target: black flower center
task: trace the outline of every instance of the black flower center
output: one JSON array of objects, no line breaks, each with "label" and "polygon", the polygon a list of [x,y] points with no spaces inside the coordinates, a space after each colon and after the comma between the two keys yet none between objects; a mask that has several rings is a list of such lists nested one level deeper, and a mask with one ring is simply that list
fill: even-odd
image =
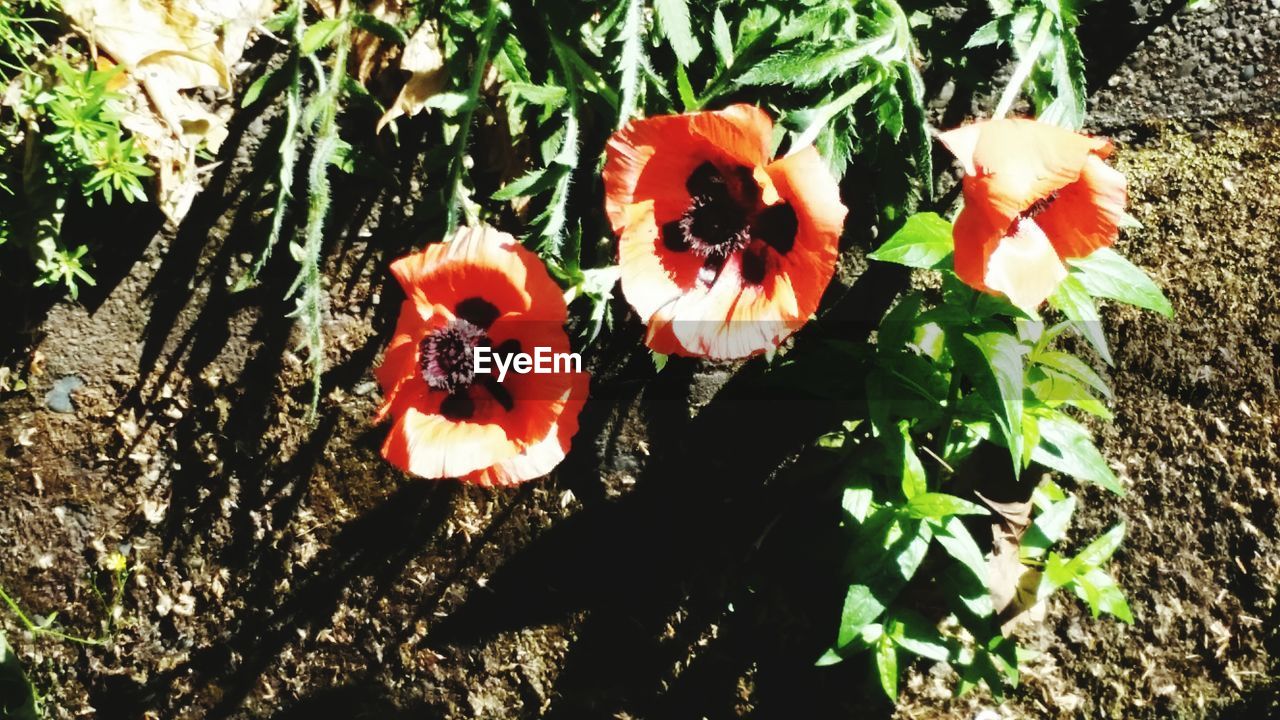
[{"label": "black flower center", "polygon": [[466,319],[455,319],[445,326],[429,332],[420,342],[419,348],[420,366],[422,377],[430,388],[453,394],[470,387],[475,379],[473,350],[476,346],[490,344],[488,334],[481,328]]},{"label": "black flower center", "polygon": [[[480,346],[492,347],[492,340],[487,330],[500,314],[496,306],[477,296],[460,301],[455,308],[456,319],[445,326],[431,331],[419,342],[419,365],[421,374],[430,389],[449,393],[440,406],[440,412],[449,419],[458,420],[470,418],[475,412],[475,401],[470,392],[472,385],[478,385],[488,391],[501,407],[510,412],[515,407],[515,399],[492,372],[477,376],[474,365],[474,348]],[[509,365],[510,360],[506,357],[522,352],[521,342],[515,339],[508,339],[490,351],[494,362],[501,358],[504,365]]]},{"label": "black flower center", "polygon": [[1028,208],[1020,214],[1021,218],[1033,219],[1034,218],[1049,208],[1059,195],[1059,191],[1055,191],[1046,197],[1040,199],[1035,202]]},{"label": "black flower center", "polygon": [[692,252],[704,260],[699,279],[708,284],[714,282],[726,260],[736,254],[741,254],[744,280],[757,284],[763,281],[766,269],[764,244],[784,256],[794,247],[798,224],[796,213],[789,203],[761,206],[759,188],[749,168],[737,165],[726,175],[715,164],[708,161],[695,168],[685,181],[691,202],[679,218],[665,224],[662,229],[662,241],[667,249],[674,252]]}]

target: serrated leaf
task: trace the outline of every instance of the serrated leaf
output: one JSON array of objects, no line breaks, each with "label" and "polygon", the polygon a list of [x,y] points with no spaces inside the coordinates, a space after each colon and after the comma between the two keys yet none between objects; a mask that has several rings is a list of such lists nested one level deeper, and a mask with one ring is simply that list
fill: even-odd
[{"label": "serrated leaf", "polygon": [[1108,365],[1113,364],[1100,318],[1094,301],[1075,274],[1069,274],[1048,299],[1049,304],[1068,318],[1072,323],[1072,328],[1083,336]]},{"label": "serrated leaf", "polygon": [[357,12],[352,14],[351,21],[354,26],[388,42],[403,46],[408,43],[408,37],[400,28],[377,17],[367,12]]},{"label": "serrated leaf", "polygon": [[1103,248],[1095,251],[1085,258],[1069,260],[1073,275],[1090,295],[1111,299],[1154,311],[1171,318],[1173,311],[1171,304],[1153,280],[1141,269],[1110,248]]},{"label": "serrated leaf", "polygon": [[727,23],[721,10],[717,7],[713,16],[713,30],[712,37],[714,46],[721,63],[727,68],[731,68],[735,60],[732,37]]},{"label": "serrated leaf", "polygon": [[1093,482],[1121,496],[1125,494],[1124,488],[1093,443],[1088,431],[1077,422],[1059,412],[1038,418],[1041,442],[1031,456],[1034,461],[1083,481]]},{"label": "serrated leaf", "polygon": [[997,20],[992,20],[977,29],[965,44],[964,49],[968,49],[997,44],[1000,40],[1000,22]]},{"label": "serrated leaf", "polygon": [[321,48],[329,44],[342,27],[343,21],[338,18],[329,18],[317,22],[307,27],[299,46],[300,51],[304,54],[313,54]]},{"label": "serrated leaf", "polygon": [[654,7],[658,23],[663,35],[668,41],[681,64],[687,66],[696,59],[702,49],[691,29],[688,0],[655,0]]},{"label": "serrated leaf", "polygon": [[492,194],[492,199],[498,201],[506,201],[527,196],[534,195],[547,189],[554,185],[554,177],[547,181],[548,174],[545,168],[540,168],[531,171],[501,188]]},{"label": "serrated leaf", "polygon": [[687,74],[683,66],[677,64],[676,69],[677,92],[683,108],[686,113],[697,109],[700,104],[695,94],[691,85]]},{"label": "serrated leaf", "polygon": [[925,212],[912,215],[893,236],[870,255],[871,259],[918,268],[936,268],[942,266],[954,249],[951,224],[935,213]]},{"label": "serrated leaf", "polygon": [[549,108],[559,108],[567,98],[567,90],[563,87],[552,85],[543,85],[521,82],[510,82],[505,86],[512,94],[529,103]]},{"label": "serrated leaf", "polygon": [[800,45],[774,54],[752,67],[738,79],[738,85],[783,85],[802,88],[815,86],[827,80],[847,73],[864,58],[881,49],[885,41],[878,37],[851,45],[834,45],[829,41],[816,41]]}]

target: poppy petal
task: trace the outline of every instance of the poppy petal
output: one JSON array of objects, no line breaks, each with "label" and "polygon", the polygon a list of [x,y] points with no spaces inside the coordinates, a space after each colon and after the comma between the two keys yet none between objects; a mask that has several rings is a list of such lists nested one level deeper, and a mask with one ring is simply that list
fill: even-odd
[{"label": "poppy petal", "polygon": [[666,247],[654,218],[652,200],[628,206],[625,216],[625,225],[619,239],[619,265],[623,294],[645,323],[657,310],[682,294],[695,285],[703,260],[691,252],[675,252]]},{"label": "poppy petal", "polygon": [[771,152],[773,121],[760,107],[744,104],[736,104],[719,111],[691,114],[691,130],[703,138],[729,161],[748,168],[754,168],[767,162]]},{"label": "poppy petal", "polygon": [[489,486],[509,486],[544,476],[557,466],[565,457],[579,428],[579,416],[587,395],[589,376],[584,373],[574,373],[571,379],[571,388],[567,393],[563,403],[563,410],[543,438],[529,445],[514,457],[468,475],[462,478],[465,482]]},{"label": "poppy petal", "polygon": [[1024,119],[1000,119],[980,122],[940,134],[939,139],[958,157],[966,172],[964,184],[966,206],[974,204],[988,207],[1009,222],[1036,203],[1077,180],[1090,156],[1106,157],[1112,150],[1108,140],[1087,136],[1045,123]]},{"label": "poppy petal", "polygon": [[709,161],[728,169],[736,165],[750,169],[767,161],[772,138],[772,121],[765,112],[753,106],[739,104],[717,111],[655,117],[632,121],[611,137],[606,147],[606,164],[603,172],[606,194],[606,212],[616,233],[625,227],[625,208],[634,203],[653,200],[655,221],[661,225],[678,218],[689,205],[690,197],[685,184],[695,169]]},{"label": "poppy petal", "polygon": [[408,407],[395,421],[382,447],[382,453],[385,459],[405,471],[420,477],[433,479],[464,476],[515,456],[519,451],[499,426],[454,421],[437,414],[424,412],[416,407]]},{"label": "poppy petal", "polygon": [[379,411],[375,422],[381,422],[389,415],[403,384],[415,378],[420,378],[419,353],[419,342],[433,328],[452,320],[433,313],[429,318],[423,318],[412,301],[406,299],[402,305],[395,333],[385,352],[383,361],[374,371],[385,400]]},{"label": "poppy petal", "polygon": [[1111,245],[1118,235],[1119,226],[1125,215],[1124,210],[1127,200],[1126,181],[1124,175],[1106,164],[1098,156],[1089,156],[1078,181],[1064,187],[1045,211],[1036,216],[1036,220],[1063,259],[1085,257],[1098,248]]},{"label": "poppy petal", "polygon": [[1067,270],[1048,237],[1033,219],[1018,220],[1013,233],[1001,239],[989,258],[984,283],[992,290],[1002,293],[1015,305],[1032,314],[1054,291],[1067,274]]},{"label": "poppy petal", "polygon": [[768,165],[765,169],[781,202],[788,203],[796,214],[797,226],[794,246],[785,254],[770,249],[770,255],[778,258],[779,272],[785,275],[794,289],[797,305],[795,319],[802,323],[816,311],[820,300],[834,273],[847,208],[841,202],[838,185],[815,148],[809,147]]},{"label": "poppy petal", "polygon": [[747,357],[775,347],[806,319],[798,316],[796,299],[789,280],[776,273],[767,274],[762,284],[744,282],[742,276],[740,255],[728,260],[713,283],[693,290],[660,310],[654,317],[649,338],[656,339],[668,331],[679,347],[655,350],[716,359],[729,359]]}]

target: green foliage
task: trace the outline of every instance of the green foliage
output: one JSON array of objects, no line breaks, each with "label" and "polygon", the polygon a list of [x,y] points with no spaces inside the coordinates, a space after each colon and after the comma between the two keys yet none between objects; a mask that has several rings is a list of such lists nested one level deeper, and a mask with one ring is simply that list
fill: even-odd
[{"label": "green foliage", "polygon": [[0,630],[0,718],[7,720],[36,720],[41,716],[36,691],[27,678],[18,659],[7,642],[5,634]]},{"label": "green foliage", "polygon": [[1002,117],[1010,110],[1019,92],[1026,86],[1032,102],[1034,114],[1043,121],[1074,129],[1082,128],[1086,112],[1086,94],[1084,57],[1074,31],[1079,21],[1079,5],[1084,0],[989,0],[994,18],[971,36],[967,48],[1001,43],[1011,45],[1019,62],[995,112],[995,117]]},{"label": "green foliage", "polygon": [[68,243],[61,235],[63,216],[72,203],[86,204],[146,201],[143,179],[155,174],[146,164],[144,153],[120,123],[125,98],[108,88],[121,67],[103,71],[79,66],[61,55],[54,55],[21,75],[22,91],[11,122],[0,126],[0,135],[9,140],[0,155],[0,243],[14,241],[31,253],[36,270],[35,285],[62,284],[74,299],[83,284],[95,284],[87,269],[87,245]]},{"label": "green foliage", "polygon": [[[1107,613],[1129,623],[1133,616],[1117,584],[1103,567],[1121,544],[1123,523],[1071,556],[1061,550],[1079,500],[1049,480],[1030,494],[1031,525],[1021,534],[1018,557],[996,559],[975,531],[990,525],[966,520],[1005,512],[1001,506],[986,507],[970,486],[973,477],[953,485],[971,461],[979,477],[1006,473],[1017,481],[1037,475],[1033,463],[1122,495],[1124,488],[1072,408],[1107,420],[1110,391],[1104,378],[1084,360],[1056,346],[1067,329],[1092,328],[1101,337],[1094,297],[1106,297],[1164,311],[1163,295],[1142,272],[1110,251],[1074,265],[1052,305],[1064,318],[1050,327],[999,298],[977,293],[958,281],[951,272],[952,226],[935,213],[913,215],[871,257],[876,260],[943,272],[942,293],[905,295],[882,319],[865,396],[865,423],[853,418],[842,432],[824,437],[818,446],[840,454],[845,522],[849,529],[848,588],[835,643],[818,662],[830,665],[855,652],[871,652],[877,683],[890,698],[896,698],[901,651],[952,664],[959,676],[959,693],[984,684],[997,697],[1020,679],[1017,643],[1002,632],[1005,608],[998,617],[989,590],[992,582],[1018,582],[1008,563],[1037,579],[1028,602],[1041,602],[1059,588],[1067,588],[1098,614]],[[939,589],[950,608],[954,622],[929,622],[916,613],[924,608],[901,590],[908,581]],[[1011,463],[1003,473],[974,451],[985,444],[1003,446]],[[935,546],[946,562],[927,562]]]}]

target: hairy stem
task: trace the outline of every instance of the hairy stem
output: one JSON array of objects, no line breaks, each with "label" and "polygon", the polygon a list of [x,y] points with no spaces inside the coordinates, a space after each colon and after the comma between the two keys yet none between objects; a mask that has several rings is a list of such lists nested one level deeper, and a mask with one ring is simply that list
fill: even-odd
[{"label": "hairy stem", "polygon": [[458,216],[461,204],[460,193],[464,160],[466,154],[474,111],[479,102],[479,95],[484,76],[490,63],[492,41],[498,17],[498,0],[489,0],[484,23],[479,40],[476,60],[473,66],[473,73],[468,91],[468,100],[460,114],[458,131],[455,139],[452,162],[446,192],[447,207],[445,237],[451,236],[458,226]]},{"label": "hairy stem", "polygon": [[1035,33],[1025,52],[1021,56],[1014,72],[1004,90],[997,106],[993,114],[993,119],[1001,119],[1007,115],[1029,77],[1031,72],[1043,51],[1044,47],[1049,38],[1053,20],[1051,14],[1047,11],[1043,11],[1038,20]]}]

